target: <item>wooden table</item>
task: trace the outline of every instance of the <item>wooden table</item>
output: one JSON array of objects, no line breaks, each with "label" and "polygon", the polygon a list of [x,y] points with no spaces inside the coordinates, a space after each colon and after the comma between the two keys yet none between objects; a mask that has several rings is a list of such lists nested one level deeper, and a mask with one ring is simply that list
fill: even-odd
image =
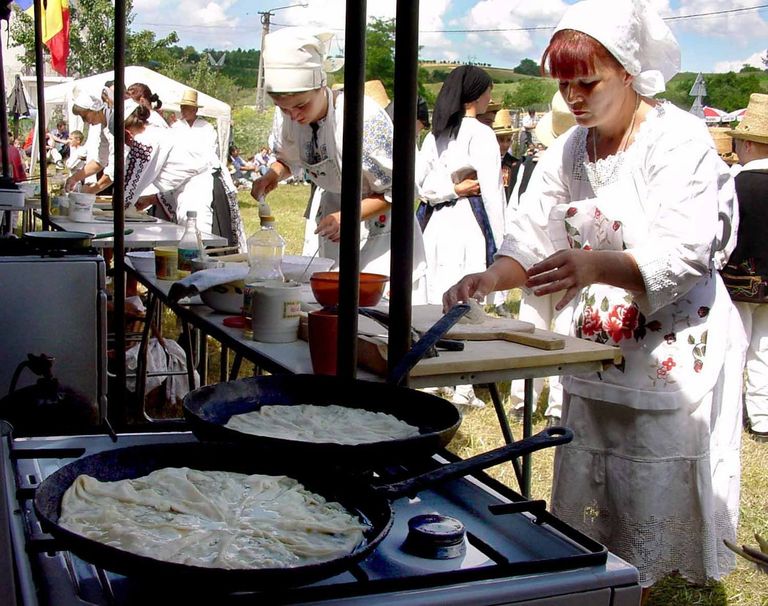
[{"label": "wooden table", "polygon": [[[132,229],[133,233],[124,236],[124,244],[126,248],[138,249],[143,248],[148,249],[157,246],[176,245],[183,234],[186,227],[157,218],[156,222],[137,222],[125,221],[125,229]],[[81,231],[96,234],[114,231],[112,221],[74,222],[67,217],[59,216],[51,216],[50,220],[52,225],[61,230],[68,231]],[[214,246],[227,246],[226,238],[208,233],[202,233],[203,244]],[[112,248],[114,244],[114,237],[93,239],[92,245],[97,248]]]},{"label": "wooden table", "polygon": [[[462,384],[489,385],[505,440],[509,442],[514,441],[496,386],[498,381],[520,379],[525,379],[525,404],[523,424],[523,438],[532,434],[533,379],[546,376],[595,372],[621,360],[620,349],[564,335],[565,347],[560,350],[544,350],[505,341],[466,341],[463,352],[441,351],[438,357],[422,359],[410,372],[409,386],[416,388],[447,386]],[[192,371],[189,361],[192,357],[189,325],[214,338],[222,344],[222,363],[220,380],[235,379],[239,368],[239,360],[243,358],[252,362],[261,369],[274,373],[311,374],[313,371],[307,342],[300,340],[290,343],[278,344],[264,343],[244,338],[242,330],[225,326],[223,322],[227,315],[218,313],[203,305],[185,305],[170,301],[167,295],[172,282],[160,280],[153,276],[140,273],[131,268],[128,262],[128,269],[151,293],[147,316],[157,300],[171,308],[182,321],[186,337],[183,344],[187,353],[190,375]],[[522,469],[516,469],[522,494],[527,497],[530,493],[531,457],[524,455]],[[381,332],[386,330],[362,315],[359,324],[361,331]],[[235,352],[236,360],[229,377],[227,377],[225,352],[229,349]],[[357,376],[361,379],[382,381],[383,377],[360,368]],[[537,329],[537,333],[552,334]]]}]

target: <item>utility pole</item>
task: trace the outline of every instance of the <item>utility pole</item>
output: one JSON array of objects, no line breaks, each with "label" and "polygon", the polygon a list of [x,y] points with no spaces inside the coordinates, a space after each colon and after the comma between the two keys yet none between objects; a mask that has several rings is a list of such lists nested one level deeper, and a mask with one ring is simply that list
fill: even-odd
[{"label": "utility pole", "polygon": [[261,16],[262,30],[259,64],[257,87],[257,107],[258,111],[263,112],[265,109],[264,73],[264,61],[263,57],[264,49],[264,43],[266,35],[269,34],[270,26],[270,20],[273,13],[269,11],[258,12]]},{"label": "utility pole", "polygon": [[264,60],[263,58],[265,37],[270,33],[271,18],[276,11],[295,7],[307,8],[308,2],[304,1],[295,4],[274,8],[259,12],[262,28],[257,86],[256,99],[258,111],[263,112],[265,109],[265,99],[264,70]]}]

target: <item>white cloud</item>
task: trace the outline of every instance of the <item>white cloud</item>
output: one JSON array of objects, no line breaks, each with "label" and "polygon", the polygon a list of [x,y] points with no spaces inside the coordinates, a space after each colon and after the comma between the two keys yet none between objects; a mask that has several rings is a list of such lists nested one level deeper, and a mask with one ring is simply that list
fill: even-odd
[{"label": "white cloud", "polygon": [[731,71],[738,72],[745,64],[762,69],[766,66],[762,63],[762,58],[768,56],[768,49],[765,50],[757,52],[742,60],[730,61],[722,61],[715,63],[714,70],[716,72],[723,73]]},{"label": "white cloud", "polygon": [[709,13],[719,13],[688,19],[682,19],[670,22],[674,29],[681,32],[688,32],[712,38],[727,39],[729,44],[744,46],[750,38],[768,36],[768,23],[758,10],[746,11],[723,14],[722,11],[744,8],[750,8],[755,6],[754,0],[731,0],[725,3],[720,0],[681,0],[678,10],[670,10],[668,14],[676,16]]}]

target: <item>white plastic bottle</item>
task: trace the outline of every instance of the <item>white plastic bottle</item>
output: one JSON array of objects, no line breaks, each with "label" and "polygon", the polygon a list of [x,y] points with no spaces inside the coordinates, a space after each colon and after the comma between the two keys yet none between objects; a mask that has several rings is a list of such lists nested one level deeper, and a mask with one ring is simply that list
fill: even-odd
[{"label": "white plastic bottle", "polygon": [[247,319],[246,326],[250,326],[253,287],[264,282],[285,282],[281,266],[285,248],[285,241],[277,230],[274,216],[260,216],[261,228],[247,239],[249,272],[245,279],[245,283],[243,303],[243,315]]},{"label": "white plastic bottle", "polygon": [[196,211],[187,211],[186,225],[184,233],[178,243],[178,274],[180,278],[190,274],[192,270],[191,260],[201,256],[202,246],[202,239],[196,220],[197,215]]}]

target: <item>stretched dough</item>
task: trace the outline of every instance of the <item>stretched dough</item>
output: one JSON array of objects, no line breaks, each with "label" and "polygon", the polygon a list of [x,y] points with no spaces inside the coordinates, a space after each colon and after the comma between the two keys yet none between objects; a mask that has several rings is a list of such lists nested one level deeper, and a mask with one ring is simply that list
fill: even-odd
[{"label": "stretched dough", "polygon": [[366,525],[337,502],[328,502],[321,496],[307,490],[297,481],[285,476],[250,475],[220,471],[202,471],[186,468],[163,468],[141,478],[111,482],[102,482],[86,475],[80,475],[64,494],[59,522],[61,526],[86,537],[145,557],[193,566],[233,569],[276,568],[295,567],[339,558],[349,554],[361,543]]},{"label": "stretched dough", "polygon": [[402,421],[390,414],[336,405],[266,405],[257,410],[231,417],[224,427],[248,434],[306,442],[346,444],[351,445],[407,438],[419,435],[418,428]]}]

